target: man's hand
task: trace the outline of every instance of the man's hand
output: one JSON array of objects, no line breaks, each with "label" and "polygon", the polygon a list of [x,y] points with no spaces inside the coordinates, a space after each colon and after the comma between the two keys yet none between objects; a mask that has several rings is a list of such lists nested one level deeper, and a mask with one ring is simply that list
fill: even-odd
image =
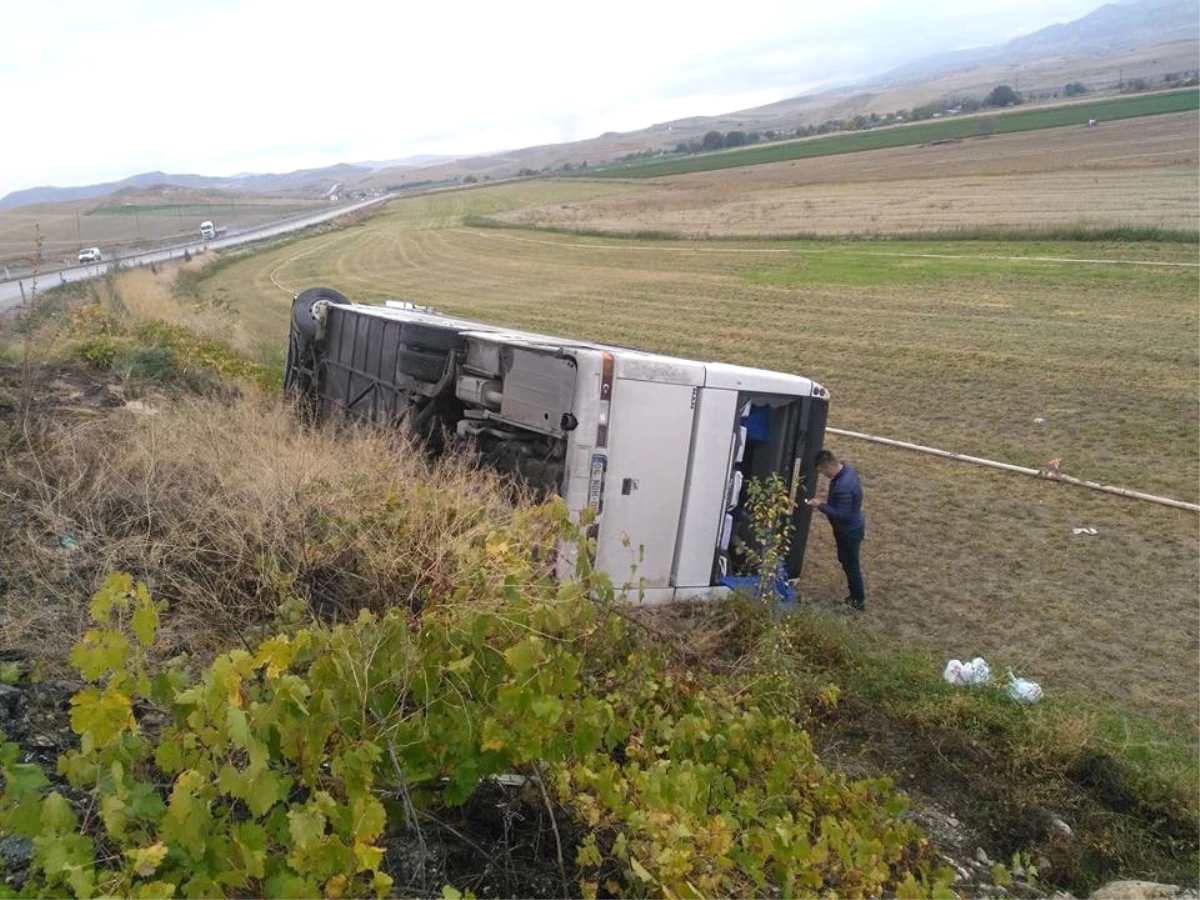
[{"label": "man's hand", "polygon": [[805,500],[806,505],[813,508],[817,508],[821,505],[822,501],[816,498]]}]

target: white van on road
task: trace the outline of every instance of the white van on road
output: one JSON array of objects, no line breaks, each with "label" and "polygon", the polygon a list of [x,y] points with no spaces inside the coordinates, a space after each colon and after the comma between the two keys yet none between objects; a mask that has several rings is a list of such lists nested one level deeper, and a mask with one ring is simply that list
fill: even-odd
[{"label": "white van on road", "polygon": [[102,255],[99,248],[93,247],[91,248],[84,248],[79,251],[78,258],[78,263],[97,263],[102,261]]}]

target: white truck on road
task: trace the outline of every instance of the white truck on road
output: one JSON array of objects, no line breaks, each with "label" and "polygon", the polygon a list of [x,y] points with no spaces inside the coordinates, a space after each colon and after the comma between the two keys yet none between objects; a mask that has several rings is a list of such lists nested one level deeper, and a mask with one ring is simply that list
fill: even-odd
[{"label": "white truck on road", "polygon": [[[797,501],[813,496],[816,486],[814,456],[822,447],[830,397],[826,388],[806,377],[766,370],[668,357],[631,349],[516,330],[439,315],[428,308],[393,302],[383,306],[355,304],[333,289],[312,288],[294,298],[284,389],[323,419],[358,419],[409,430],[427,441],[434,453],[451,444],[470,445],[484,463],[521,479],[543,495],[560,494],[575,519],[589,506],[594,512],[595,565],[621,587],[623,582],[647,603],[724,594],[752,574],[753,560],[738,549],[755,544],[745,505],[749,481],[779,474]],[[785,565],[788,579],[800,575],[812,509],[798,501],[793,513],[794,537]],[[562,547],[560,575],[572,573],[575,547]]]},{"label": "white truck on road", "polygon": [[225,226],[215,226],[212,221],[205,221],[201,223],[200,229],[201,237],[206,240],[212,240],[226,233],[227,229]]}]

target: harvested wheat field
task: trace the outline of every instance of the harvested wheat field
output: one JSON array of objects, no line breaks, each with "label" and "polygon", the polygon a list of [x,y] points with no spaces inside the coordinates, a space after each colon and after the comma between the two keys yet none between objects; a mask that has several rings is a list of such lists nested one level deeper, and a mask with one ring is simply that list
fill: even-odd
[{"label": "harvested wheat field", "polygon": [[[672,353],[805,373],[832,391],[831,424],[1034,467],[1061,457],[1064,472],[1195,502],[1200,475],[1198,271],[1195,245],[1170,243],[791,241],[685,242],[584,237],[461,226],[463,216],[538,204],[543,209],[615,202],[590,195],[597,185],[565,181],[405,199],[356,229],[305,239],[226,263],[197,285],[201,295],[225,297],[250,335],[283,346],[292,291],[323,283],[363,302],[397,297],[482,320]],[[1052,695],[1077,697],[1100,708],[1140,712],[1196,739],[1199,627],[1197,603],[1200,520],[1190,513],[839,438],[830,445],[858,465],[866,482],[869,525],[864,555],[871,611],[858,626],[882,640],[924,644],[943,658],[981,655],[1039,680]],[[802,588],[807,601],[835,602],[844,592],[827,527],[817,525]],[[1096,536],[1072,534],[1076,526],[1096,527]]]},{"label": "harvested wheat field", "polygon": [[624,232],[657,230],[695,236],[798,234],[886,234],[974,228],[1014,228],[1069,225],[1106,226],[1148,226],[1196,231],[1200,226],[1200,149],[1196,142],[1200,113],[1189,112],[1098,123],[1097,127],[1064,127],[938,144],[765,164],[649,180],[652,192],[530,207],[498,215],[504,222]]}]

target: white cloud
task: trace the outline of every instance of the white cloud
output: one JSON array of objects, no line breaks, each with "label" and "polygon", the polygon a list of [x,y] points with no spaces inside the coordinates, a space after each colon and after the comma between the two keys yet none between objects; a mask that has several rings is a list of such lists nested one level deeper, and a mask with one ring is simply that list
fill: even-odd
[{"label": "white cloud", "polygon": [[0,193],[37,184],[82,184],[157,169],[217,174],[288,169],[425,152],[478,152],[588,137],[607,130],[628,130],[683,116],[721,113],[794,95],[808,85],[880,69],[937,50],[997,41],[1088,12],[1096,0],[1015,0],[995,7],[857,0],[837,4],[778,0],[688,4],[633,0],[581,3],[541,0],[512,4],[468,2],[454,5],[347,0],[320,4],[271,0],[214,0],[186,5],[145,0],[42,0],[7,9],[0,41],[0,113],[6,138],[0,170]]}]

